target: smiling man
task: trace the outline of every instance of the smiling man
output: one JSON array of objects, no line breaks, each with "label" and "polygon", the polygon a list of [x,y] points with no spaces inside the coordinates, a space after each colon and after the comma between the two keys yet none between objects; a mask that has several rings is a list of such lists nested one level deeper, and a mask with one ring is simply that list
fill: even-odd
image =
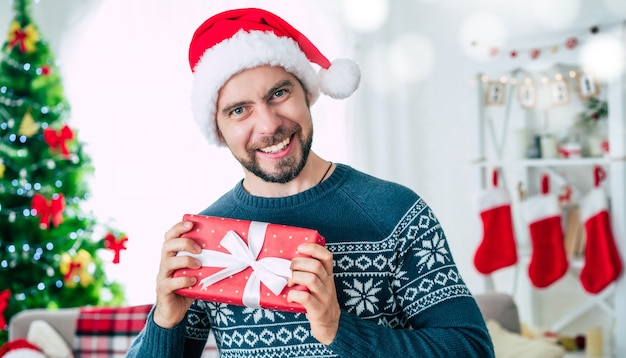
[{"label": "smiling man", "polygon": [[[310,108],[321,92],[334,98],[347,98],[358,88],[360,73],[355,63],[348,60],[329,61],[300,33],[276,15],[260,9],[237,9],[218,14],[205,21],[196,31],[191,42],[189,56],[194,77],[192,108],[199,127],[210,143],[228,147],[243,169],[245,178],[200,214],[206,215],[287,225],[317,230],[326,240],[326,246],[308,243],[299,246],[297,250],[305,256],[291,259],[289,285],[304,285],[308,291],[290,290],[286,300],[303,305],[307,313],[293,313],[196,300],[178,295],[175,291],[197,284],[195,277],[174,275],[178,270],[200,268],[201,262],[192,255],[177,255],[181,250],[197,255],[201,250],[193,240],[181,237],[193,227],[189,222],[178,222],[165,234],[157,283],[157,300],[144,328],[128,352],[128,357],[199,357],[210,333],[214,333],[221,357],[493,357],[493,347],[484,321],[473,297],[458,272],[441,226],[430,207],[413,191],[398,184],[378,179],[343,164],[334,164],[312,152],[313,124]],[[319,73],[314,70],[312,63],[321,67]]]},{"label": "smiling man", "polygon": [[[315,175],[325,171],[331,164],[314,155],[310,155],[313,136],[313,129],[309,106],[311,95],[305,92],[297,78],[280,67],[262,66],[233,75],[220,90],[217,105],[216,119],[219,130],[219,139],[225,143],[246,171],[244,185],[252,195],[273,197],[296,194],[313,186],[316,182],[302,182],[302,179],[314,179]],[[300,174],[305,167],[309,173]],[[253,192],[254,188],[258,188],[259,192]],[[273,183],[283,184],[278,186]]]}]

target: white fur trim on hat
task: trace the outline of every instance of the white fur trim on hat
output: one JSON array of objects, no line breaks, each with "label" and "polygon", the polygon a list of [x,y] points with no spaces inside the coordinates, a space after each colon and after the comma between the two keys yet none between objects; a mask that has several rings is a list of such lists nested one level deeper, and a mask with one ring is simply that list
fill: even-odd
[{"label": "white fur trim on hat", "polygon": [[230,77],[244,70],[264,65],[280,66],[297,77],[301,81],[313,98],[311,104],[319,97],[319,80],[315,69],[294,40],[287,37],[279,37],[270,32],[253,31],[249,32],[240,29],[238,33],[207,50],[202,56],[195,67],[191,97],[193,114],[201,131],[210,143],[218,145],[224,145],[219,140],[215,118],[218,92]]}]

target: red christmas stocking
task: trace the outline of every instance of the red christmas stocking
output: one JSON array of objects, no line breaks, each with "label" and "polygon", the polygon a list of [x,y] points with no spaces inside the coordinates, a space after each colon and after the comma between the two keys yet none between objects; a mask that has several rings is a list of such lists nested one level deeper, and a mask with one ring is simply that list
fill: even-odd
[{"label": "red christmas stocking", "polygon": [[517,262],[517,252],[515,239],[513,229],[510,201],[507,191],[503,188],[498,186],[498,181],[497,170],[493,171],[493,183],[494,187],[487,188],[480,193],[478,200],[478,204],[483,227],[483,236],[481,242],[476,251],[474,257],[474,264],[477,270],[483,274],[489,274],[499,269],[513,265]]},{"label": "red christmas stocking", "polygon": [[565,248],[557,195],[549,195],[549,180],[547,176],[542,177],[542,194],[527,199],[522,205],[523,214],[528,225],[532,244],[532,252],[528,270],[529,277],[533,285],[538,288],[544,288],[552,284],[564,276],[568,268],[568,263]]},{"label": "red christmas stocking", "polygon": [[615,243],[611,229],[607,200],[604,191],[598,186],[603,176],[604,172],[598,166],[595,173],[596,178],[594,187],[581,201],[581,217],[585,230],[586,235],[585,256],[584,265],[580,275],[580,280],[584,289],[589,293],[596,294],[600,292],[619,277],[622,271],[622,262]]}]

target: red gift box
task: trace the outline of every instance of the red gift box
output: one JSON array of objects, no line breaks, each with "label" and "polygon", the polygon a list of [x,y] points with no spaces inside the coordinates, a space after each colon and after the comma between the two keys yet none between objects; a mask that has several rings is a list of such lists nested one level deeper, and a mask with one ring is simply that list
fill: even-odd
[{"label": "red gift box", "polygon": [[299,285],[286,287],[288,280],[291,276],[290,264],[292,257],[305,256],[296,250],[301,243],[309,242],[325,245],[325,239],[315,230],[283,225],[252,221],[197,215],[185,214],[182,220],[193,222],[193,229],[181,236],[195,240],[202,248],[202,253],[198,255],[183,251],[177,254],[192,256],[203,261],[201,269],[183,269],[175,271],[174,276],[195,276],[198,280],[196,285],[175,291],[180,295],[202,300],[258,308],[262,308],[293,312],[306,312],[301,304],[286,301],[289,290],[308,290],[305,286]]}]

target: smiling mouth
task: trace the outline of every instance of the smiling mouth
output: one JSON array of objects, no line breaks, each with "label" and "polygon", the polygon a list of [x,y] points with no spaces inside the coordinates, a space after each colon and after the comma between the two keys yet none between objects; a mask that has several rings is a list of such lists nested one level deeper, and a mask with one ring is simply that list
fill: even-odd
[{"label": "smiling mouth", "polygon": [[258,149],[265,153],[275,153],[279,152],[289,145],[291,138],[289,137],[287,138],[281,142],[274,145],[263,148]]}]

